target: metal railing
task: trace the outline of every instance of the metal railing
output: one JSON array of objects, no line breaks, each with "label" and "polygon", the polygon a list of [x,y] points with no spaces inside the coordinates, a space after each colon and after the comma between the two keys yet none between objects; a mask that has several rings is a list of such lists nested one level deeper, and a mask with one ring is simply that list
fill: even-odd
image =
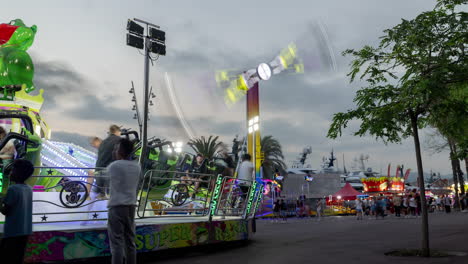
[{"label": "metal railing", "polygon": [[[151,170],[146,172],[140,183],[138,194],[137,218],[182,217],[207,217],[211,221],[214,216],[221,217],[226,216],[248,218],[253,217],[261,201],[263,188],[261,184],[255,181],[248,181],[220,175],[194,173],[160,170]],[[41,175],[30,176],[35,179],[33,207],[33,223],[69,222],[80,221],[98,221],[107,220],[107,204],[109,189],[109,184],[99,185],[95,183],[95,179],[108,178],[103,168],[45,167],[36,167],[41,170]],[[72,175],[63,175],[73,169]],[[92,191],[93,187],[99,192]],[[74,171],[80,171],[79,175]]]},{"label": "metal railing", "polygon": [[223,177],[222,185],[220,193],[218,202],[215,210],[213,214],[215,216],[244,216],[245,211],[247,207],[248,203],[249,194],[251,190],[252,181],[242,180],[231,177]]},{"label": "metal railing", "polygon": [[159,170],[150,170],[145,173],[143,180],[141,184],[137,214],[140,218],[163,217],[178,217],[191,216],[199,217],[208,216],[209,212],[209,206],[212,197],[215,184],[215,176],[211,174],[190,173],[173,171]]},{"label": "metal railing", "polygon": [[[33,187],[34,194],[33,205],[33,223],[56,222],[91,221],[107,220],[107,196],[98,197],[92,193],[92,188],[102,189],[102,193],[108,193],[109,185],[99,186],[95,183],[95,179],[102,178],[109,178],[104,174],[105,170],[101,168],[55,167],[35,167],[41,170],[41,174],[48,174],[46,175],[34,175],[30,177],[36,180]],[[96,175],[90,172],[100,171],[100,173]],[[62,172],[71,172],[71,176]],[[85,171],[89,175],[83,175]],[[39,215],[41,220],[37,221]],[[100,215],[105,217],[98,217]]]}]

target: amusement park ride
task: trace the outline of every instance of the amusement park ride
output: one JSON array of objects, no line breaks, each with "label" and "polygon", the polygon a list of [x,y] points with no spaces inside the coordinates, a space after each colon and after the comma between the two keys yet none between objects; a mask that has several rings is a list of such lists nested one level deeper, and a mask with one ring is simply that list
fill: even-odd
[{"label": "amusement park ride", "polygon": [[[106,225],[107,211],[107,198],[97,198],[91,190],[95,178],[104,176],[93,176],[95,168],[96,154],[71,143],[50,141],[51,131],[39,112],[44,101],[42,89],[34,96],[36,88],[33,83],[34,65],[26,50],[32,45],[37,30],[37,26],[27,27],[19,18],[7,24],[0,24],[0,124],[8,133],[0,142],[0,151],[8,142],[13,142],[16,150],[15,159],[28,159],[36,166],[34,174],[27,182],[33,189],[33,233],[29,238],[25,259],[26,263],[69,260],[109,256],[110,252]],[[190,155],[167,151],[180,148],[180,144],[147,137],[145,124],[147,120],[147,99],[145,103],[142,132],[124,131],[121,135],[134,140],[136,147],[135,158],[140,160],[144,171],[140,185],[136,219],[136,244],[138,253],[248,239],[255,230],[253,223],[255,213],[261,201],[263,187],[255,181],[245,183],[251,186],[246,195],[238,187],[240,180],[218,174],[217,164],[208,164],[210,174],[186,173],[184,169],[193,160]],[[3,160],[0,170],[0,196],[5,194],[9,184],[9,163]],[[149,39],[137,30],[129,38],[129,44],[142,48],[139,38]],[[161,42],[151,40],[151,50],[164,56]],[[270,65],[263,65],[257,77],[267,78]],[[160,34],[147,24],[151,38],[161,39]],[[249,85],[241,87],[244,94],[253,85],[259,87],[248,78]],[[3,230],[3,214],[0,218],[0,230]],[[146,83],[145,98],[149,96]],[[145,61],[145,72],[149,71]],[[136,23],[131,20],[133,29]]]}]

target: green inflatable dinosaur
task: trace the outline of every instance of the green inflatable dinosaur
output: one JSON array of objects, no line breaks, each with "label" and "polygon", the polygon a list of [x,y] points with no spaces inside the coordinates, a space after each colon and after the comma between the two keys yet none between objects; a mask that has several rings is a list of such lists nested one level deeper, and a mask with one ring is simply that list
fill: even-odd
[{"label": "green inflatable dinosaur", "polygon": [[9,85],[16,85],[20,86],[25,85],[27,94],[35,89],[33,82],[34,72],[34,66],[30,57],[26,51],[33,43],[37,29],[37,28],[34,24],[31,28],[26,26],[21,19],[16,19],[7,24],[0,24],[0,88]]}]

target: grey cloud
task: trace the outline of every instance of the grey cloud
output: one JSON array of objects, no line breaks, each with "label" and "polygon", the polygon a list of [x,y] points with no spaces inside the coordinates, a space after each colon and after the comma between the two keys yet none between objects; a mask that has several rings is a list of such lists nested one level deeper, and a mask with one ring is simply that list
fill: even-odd
[{"label": "grey cloud", "polygon": [[62,61],[43,61],[40,59],[35,59],[35,76],[34,80],[35,86],[39,89],[45,89],[44,97],[45,101],[44,106],[46,110],[55,107],[57,98],[60,96],[72,93],[82,93],[86,91],[87,83],[86,79],[68,64]]},{"label": "grey cloud", "polygon": [[[354,105],[352,101],[354,91],[344,78],[338,78],[323,82],[313,83],[306,79],[314,80],[315,77],[302,75],[292,75],[290,76],[275,76],[268,82],[260,83],[261,105],[269,111],[283,111],[292,110],[308,112],[314,112],[319,114],[325,118],[330,119],[335,112],[341,111]],[[325,76],[316,76],[317,79],[327,77]]]},{"label": "grey cloud", "polygon": [[97,151],[91,146],[90,145],[90,137],[79,133],[73,133],[62,131],[53,131],[51,140],[55,141],[71,143],[82,147],[91,151]]}]

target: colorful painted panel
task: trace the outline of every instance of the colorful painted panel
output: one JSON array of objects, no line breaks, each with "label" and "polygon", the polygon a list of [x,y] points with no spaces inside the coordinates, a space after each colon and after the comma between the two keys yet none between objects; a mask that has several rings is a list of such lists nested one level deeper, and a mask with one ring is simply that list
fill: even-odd
[{"label": "colorful painted panel", "polygon": [[[234,221],[204,222],[138,226],[135,241],[137,249],[139,253],[168,249],[178,248],[232,241],[243,240],[247,240],[249,236],[250,226],[248,221],[240,220]],[[90,231],[84,231],[70,232],[58,231],[36,232],[30,237],[26,253],[26,257],[25,261],[28,263],[47,261],[57,261],[108,256],[110,256],[109,242],[107,230],[94,230]]]}]

